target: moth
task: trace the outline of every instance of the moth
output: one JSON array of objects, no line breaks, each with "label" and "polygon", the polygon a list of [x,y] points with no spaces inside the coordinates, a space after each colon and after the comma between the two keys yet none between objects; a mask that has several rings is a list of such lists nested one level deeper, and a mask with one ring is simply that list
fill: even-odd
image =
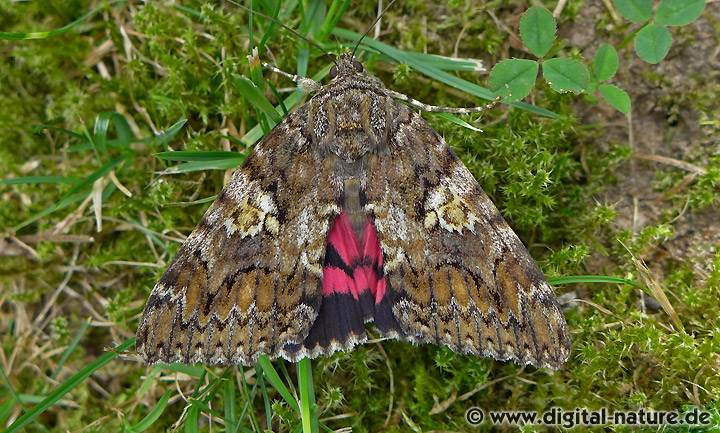
[{"label": "moth", "polygon": [[528,252],[468,170],[434,129],[409,105],[414,101],[388,89],[348,53],[337,57],[328,82],[266,135],[236,172],[183,245],[149,296],[137,333],[137,351],[147,363],[167,362],[253,365],[260,354],[293,361],[346,350],[367,341],[366,322],[372,322],[380,335],[410,342],[443,345],[457,352],[556,369],[568,358],[571,345],[567,326],[552,290]]}]

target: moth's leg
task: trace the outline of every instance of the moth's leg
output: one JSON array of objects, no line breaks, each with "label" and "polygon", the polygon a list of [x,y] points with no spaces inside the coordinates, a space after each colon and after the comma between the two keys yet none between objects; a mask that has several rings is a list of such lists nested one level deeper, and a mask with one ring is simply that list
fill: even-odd
[{"label": "moth's leg", "polygon": [[407,103],[412,106],[428,112],[443,112],[459,114],[477,113],[486,111],[493,108],[499,103],[501,99],[499,96],[489,103],[483,106],[466,108],[452,107],[443,107],[426,104],[411,98],[401,93],[390,90],[386,90],[386,94],[391,97]]},{"label": "moth's leg", "polygon": [[309,78],[287,73],[278,68],[273,65],[263,62],[262,66],[287,78],[291,80],[296,83],[301,90],[306,93],[312,93],[317,91],[321,88],[320,84],[313,80]]}]

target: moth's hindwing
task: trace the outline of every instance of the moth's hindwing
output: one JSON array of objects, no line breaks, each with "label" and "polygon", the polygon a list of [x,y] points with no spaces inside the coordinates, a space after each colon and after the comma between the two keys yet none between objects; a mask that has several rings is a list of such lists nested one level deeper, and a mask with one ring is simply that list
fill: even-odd
[{"label": "moth's hindwing", "polygon": [[446,345],[455,351],[557,369],[568,357],[571,344],[566,323],[551,288],[523,245],[468,170],[434,130],[416,113],[401,109],[394,123],[387,154],[369,159],[366,198],[373,215],[384,257],[388,302],[401,329],[391,331],[408,340]]},{"label": "moth's hindwing", "polygon": [[237,171],[180,249],[167,270],[152,291],[137,331],[137,351],[148,363],[171,362],[222,364],[253,364],[259,354],[294,359],[297,355],[295,346],[306,337],[320,307],[322,268],[329,221],[337,198],[329,184],[329,170],[318,169],[316,157],[302,131],[306,114],[302,109],[290,115],[265,138]]}]

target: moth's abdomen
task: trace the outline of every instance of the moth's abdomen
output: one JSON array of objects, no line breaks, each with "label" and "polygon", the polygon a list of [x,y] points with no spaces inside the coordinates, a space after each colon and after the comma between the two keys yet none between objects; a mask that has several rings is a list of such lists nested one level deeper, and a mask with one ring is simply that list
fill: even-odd
[{"label": "moth's abdomen", "polygon": [[318,315],[302,346],[295,345],[294,350],[305,355],[313,356],[320,353],[331,353],[337,350],[347,350],[358,344],[366,341],[365,322],[374,321],[377,328],[386,333],[399,333],[399,327],[393,317],[388,300],[388,288],[383,269],[383,256],[377,236],[375,225],[370,217],[366,217],[363,227],[359,235],[353,227],[348,214],[343,211],[335,219],[328,234],[322,278],[322,301]]},{"label": "moth's abdomen", "polygon": [[[380,302],[385,293],[385,280],[383,270],[383,259],[374,224],[370,218],[366,217],[365,225],[359,236],[353,229],[348,215],[344,212],[337,216],[328,235],[326,252],[324,261],[322,293],[324,297],[336,294],[348,294],[358,301],[362,297],[368,297],[374,303]],[[372,311],[368,311],[366,317],[371,318]]]}]

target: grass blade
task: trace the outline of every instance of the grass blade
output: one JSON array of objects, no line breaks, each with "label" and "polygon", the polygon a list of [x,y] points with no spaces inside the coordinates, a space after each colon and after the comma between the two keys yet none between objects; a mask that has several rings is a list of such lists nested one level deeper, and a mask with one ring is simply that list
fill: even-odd
[{"label": "grass blade", "polygon": [[156,379],[162,371],[162,365],[156,365],[152,367],[149,373],[145,374],[145,378],[141,384],[136,392],[137,397],[142,397],[149,391],[151,386]]},{"label": "grass blade", "polygon": [[197,20],[201,20],[205,18],[204,16],[199,10],[191,8],[186,6],[175,4],[173,4],[173,7],[178,10],[196,19]]},{"label": "grass blade", "polygon": [[199,417],[200,409],[197,405],[191,403],[191,407],[188,410],[185,421],[185,433],[195,433],[199,432],[198,427],[198,421]]},{"label": "grass blade", "polygon": [[[47,397],[42,395],[22,394],[18,395],[20,401],[24,404],[35,404],[39,403]],[[61,405],[67,406],[73,403],[72,401],[60,399],[56,404]]]},{"label": "grass blade", "polygon": [[119,345],[111,351],[107,352],[99,357],[65,381],[61,384],[41,402],[18,418],[4,433],[14,433],[18,432],[25,426],[36,419],[40,415],[57,402],[66,394],[85,380],[95,372],[119,356],[117,355],[135,345],[135,338],[130,338]]},{"label": "grass blade", "polygon": [[116,140],[117,144],[125,148],[136,139],[125,117],[116,112],[102,112],[96,116],[92,137],[88,140],[95,144],[101,153],[106,153],[109,141],[108,136],[110,125],[114,125],[116,130],[117,139]]},{"label": "grass blade", "polygon": [[169,151],[167,152],[159,152],[154,155],[159,159],[170,161],[215,161],[220,160],[244,158],[243,154],[237,152],[223,151]]},{"label": "grass blade", "polygon": [[173,391],[169,388],[158,401],[154,408],[140,421],[136,424],[128,428],[130,433],[139,433],[144,431],[151,427],[160,417],[164,411],[167,406],[170,397]]},{"label": "grass blade", "polygon": [[63,128],[52,125],[46,124],[33,125],[32,129],[33,133],[37,134],[42,133],[43,130],[53,131],[62,133],[74,138],[81,139],[85,138],[84,134],[79,133]]},{"label": "grass blade", "polygon": [[[0,32],[0,39],[9,40],[21,40],[44,39],[66,33],[93,16],[105,9],[104,5],[98,7],[85,14],[76,20],[62,27],[48,31],[28,32]],[[110,5],[125,2],[125,0],[117,0],[109,3]]]},{"label": "grass blade", "polygon": [[462,119],[452,114],[448,113],[433,113],[434,116],[444,119],[450,122],[468,129],[478,132],[483,132],[482,129],[476,127]]},{"label": "grass blade", "polygon": [[[490,90],[453,75],[435,67],[430,66],[425,63],[416,61],[416,58],[403,51],[390,46],[366,36],[360,47],[369,47],[383,54],[397,62],[406,64],[412,67],[419,72],[437,81],[441,82],[470,94],[486,100],[491,100],[496,97]],[[520,102],[513,102],[508,105],[551,118],[558,118],[557,114],[549,110],[526,103]],[[336,36],[354,41],[356,41],[361,37],[357,33],[344,29],[336,28],[333,32]]]},{"label": "grass blade", "polygon": [[405,54],[419,63],[423,63],[430,67],[433,67],[441,70],[448,71],[484,72],[486,70],[481,60],[466,58],[455,58],[432,54],[413,52],[405,52]]},{"label": "grass blade", "polygon": [[293,410],[300,412],[300,409],[298,403],[289,390],[282,381],[280,377],[267,356],[263,355],[258,360],[258,366],[262,369],[262,373],[267,380],[278,392]]},{"label": "grass blade", "polygon": [[[255,375],[256,379],[251,390],[248,389],[248,384],[246,379],[244,370],[242,366],[238,366],[238,375],[240,382],[239,388],[244,401],[244,403],[240,412],[236,419],[237,420],[236,429],[231,433],[236,433],[242,429],[242,421],[246,415],[249,417],[251,425],[256,431],[260,429],[260,423],[258,422],[254,411],[250,410],[252,408],[259,382],[262,382],[262,374],[257,370]],[[270,414],[268,420],[271,421],[272,412]]]},{"label": "grass blade", "polygon": [[12,398],[11,401],[14,401],[20,405],[24,404],[20,396],[10,382],[10,381],[5,372],[4,368],[0,364],[0,378],[2,378],[2,382],[4,383],[5,387],[9,392]]},{"label": "grass blade", "polygon": [[55,379],[61,370],[67,360],[77,347],[89,326],[91,321],[85,320],[81,325],[77,332],[62,355],[55,369],[50,377],[53,379]]},{"label": "grass blade", "polygon": [[265,383],[265,377],[261,370],[257,372],[258,380],[263,398],[264,407],[265,411],[266,421],[267,430],[272,430],[272,421],[273,413],[269,397]]},{"label": "grass blade", "polygon": [[[268,27],[260,41],[257,46],[259,52],[264,52],[264,48],[266,43],[273,34],[275,30],[276,22],[272,20],[269,21]],[[267,14],[277,20],[278,18],[278,12],[279,14],[282,1],[277,3],[272,12]]]},{"label": "grass blade", "polygon": [[547,279],[548,283],[554,286],[558,285],[582,283],[597,283],[620,284],[626,284],[634,286],[639,286],[635,281],[617,277],[597,275],[572,275],[570,276],[566,276],[551,278]]},{"label": "grass blade", "polygon": [[318,421],[313,382],[311,361],[307,358],[303,358],[297,365],[297,371],[300,395],[302,425],[303,429],[303,433],[318,433],[319,430]]},{"label": "grass blade", "polygon": [[[284,113],[283,112],[282,104],[289,110],[299,104],[305,95],[302,91],[298,90],[289,95],[281,104],[274,108],[278,114]],[[253,145],[263,137],[264,133],[260,125],[256,125],[242,137],[241,142],[245,145],[249,147]],[[332,64],[328,64],[314,75],[311,78],[316,81],[320,81],[326,76],[333,65]]]},{"label": "grass blade", "polygon": [[6,421],[10,416],[15,405],[14,399],[8,399],[0,405],[0,425],[5,425]]},{"label": "grass blade", "polygon": [[181,118],[167,129],[156,135],[152,138],[153,142],[157,145],[163,146],[170,142],[182,129],[187,122],[187,118]]},{"label": "grass blade", "polygon": [[224,403],[224,412],[225,430],[229,432],[235,431],[237,423],[236,412],[235,392],[236,388],[234,381],[231,379],[226,381],[223,391]]},{"label": "grass blade", "polygon": [[79,183],[80,179],[75,177],[59,176],[26,176],[24,177],[20,177],[4,179],[0,180],[0,185],[11,185],[34,184],[68,184],[73,185]]},{"label": "grass blade", "polygon": [[83,200],[90,192],[95,181],[108,173],[124,160],[123,158],[117,158],[106,163],[99,168],[74,187],[66,194],[62,197],[60,201],[19,224],[13,229],[16,231],[56,211],[66,207],[73,203]]},{"label": "grass blade", "polygon": [[258,86],[246,77],[235,75],[233,78],[233,83],[243,97],[255,108],[259,111],[269,116],[275,124],[282,119],[275,108],[263,94]]},{"label": "grass blade", "polygon": [[176,363],[169,364],[161,363],[156,365],[163,367],[162,369],[185,374],[185,375],[196,378],[202,378],[205,372],[206,371],[204,367],[197,365],[192,365]]},{"label": "grass blade", "polygon": [[324,41],[327,37],[337,25],[337,24],[351,3],[351,0],[333,0],[329,10],[317,34],[317,40]]},{"label": "grass blade", "polygon": [[211,170],[225,170],[235,168],[241,165],[244,160],[244,156],[243,158],[239,158],[205,161],[193,161],[180,164],[169,168],[161,172],[162,175],[185,173],[189,172]]},{"label": "grass blade", "polygon": [[[159,147],[164,147],[168,143],[182,130],[183,126],[187,123],[187,119],[182,118],[165,130],[155,135],[142,138],[135,138],[125,118],[118,113],[110,113],[118,116],[114,122],[117,132],[117,138],[110,140],[104,140],[104,144],[107,148],[112,149],[116,148],[123,149],[128,149],[129,144],[134,142],[143,143]],[[58,130],[80,139],[84,139],[86,142],[76,145],[70,146],[67,152],[78,152],[92,149],[96,147],[96,139],[83,134],[58,128],[52,128],[44,125],[43,128],[48,129]],[[96,129],[101,133],[104,127],[98,125],[96,120]]]},{"label": "grass blade", "polygon": [[161,205],[163,206],[174,207],[185,207],[197,205],[206,203],[214,201],[217,197],[218,194],[207,197],[187,202],[169,202]]}]

